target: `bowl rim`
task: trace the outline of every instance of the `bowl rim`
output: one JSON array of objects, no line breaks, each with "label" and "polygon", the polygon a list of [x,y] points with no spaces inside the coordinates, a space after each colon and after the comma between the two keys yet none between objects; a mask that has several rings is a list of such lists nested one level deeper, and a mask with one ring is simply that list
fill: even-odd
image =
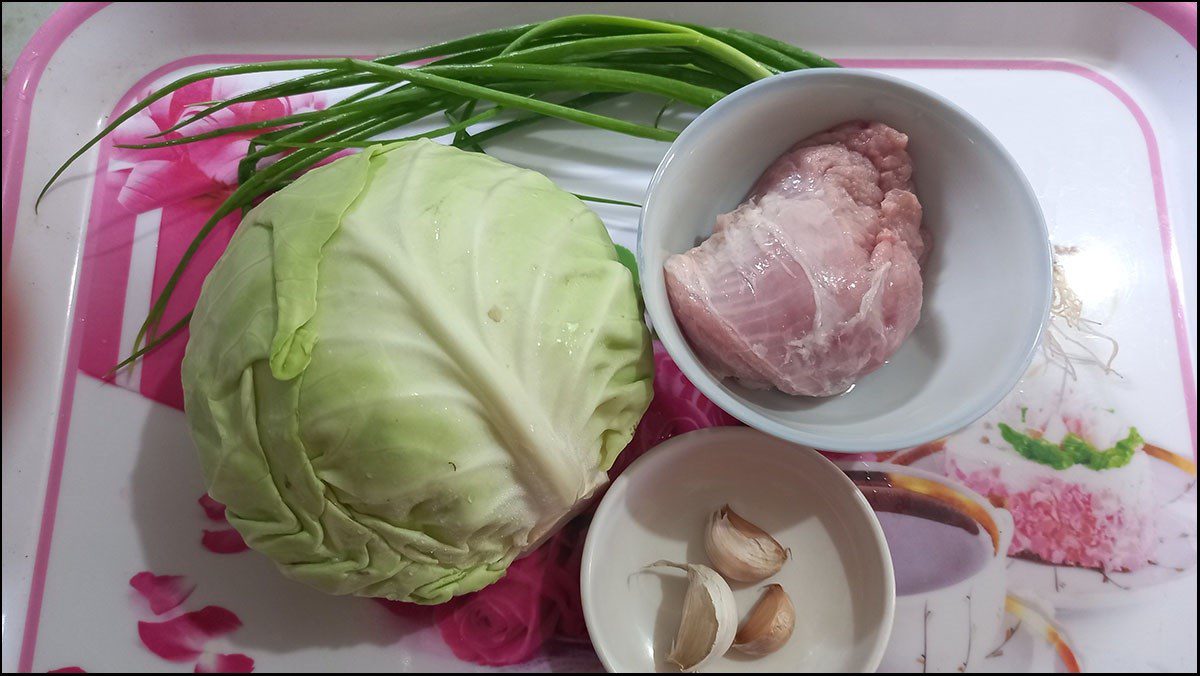
[{"label": "bowl rim", "polygon": [[[1017,384],[1032,362],[1048,320],[1053,296],[1052,271],[1052,246],[1044,214],[1033,187],[1013,156],[985,126],[959,106],[936,92],[893,76],[866,69],[852,68],[816,68],[776,74],[742,87],[699,114],[679,135],[664,155],[646,189],[638,224],[636,257],[643,288],[643,301],[655,334],[686,377],[706,396],[722,409],[749,426],[782,439],[836,453],[857,453],[907,448],[947,436],[980,418],[997,405]],[[975,407],[954,418],[946,418],[917,430],[878,439],[832,436],[809,431],[776,421],[752,409],[737,396],[727,392],[686,342],[668,301],[663,305],[648,297],[645,291],[648,279],[656,287],[665,285],[660,274],[647,275],[644,244],[647,217],[656,201],[656,193],[671,162],[692,144],[703,128],[760,92],[812,82],[848,80],[908,90],[950,111],[971,126],[989,144],[1002,165],[1012,173],[1035,215],[1034,226],[1040,231],[1044,245],[1039,251],[1043,262],[1040,266],[1044,290],[1040,300],[1043,319],[1026,338],[1027,344],[1022,356]]]},{"label": "bowl rim", "polygon": [[[616,672],[603,642],[596,639],[592,628],[601,624],[591,600],[590,587],[599,547],[595,526],[615,517],[613,513],[623,501],[624,492],[637,468],[680,460],[693,450],[697,442],[722,441],[734,449],[737,442],[757,438],[760,442],[796,446],[798,450],[814,458],[817,465],[829,475],[828,481],[841,486],[855,506],[853,512],[866,526],[884,574],[882,589],[884,605],[877,639],[869,652],[865,653],[861,671],[869,673],[877,669],[884,657],[892,632],[897,603],[894,569],[886,538],[875,512],[859,489],[836,463],[811,447],[799,445],[750,427],[726,426],[697,429],[672,437],[652,448],[635,460],[612,482],[593,515],[584,544],[580,575],[581,605],[596,654],[607,671]],[[722,453],[732,462],[736,461],[736,454],[731,450]]]}]

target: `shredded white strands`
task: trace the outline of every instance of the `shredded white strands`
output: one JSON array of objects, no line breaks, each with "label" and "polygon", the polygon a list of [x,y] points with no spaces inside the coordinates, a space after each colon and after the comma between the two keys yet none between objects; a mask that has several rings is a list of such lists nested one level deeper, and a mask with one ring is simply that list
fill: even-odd
[{"label": "shredded white strands", "polygon": [[[1042,345],[1044,353],[1049,361],[1060,366],[1074,380],[1077,376],[1075,364],[1099,367],[1106,373],[1122,377],[1112,366],[1119,351],[1119,341],[1097,330],[1101,323],[1083,317],[1083,303],[1068,283],[1063,268],[1058,259],[1061,254],[1073,253],[1075,250],[1056,246],[1053,267],[1053,298],[1050,318]],[[1101,340],[1109,345],[1108,354],[1105,358],[1085,342],[1089,339]]]}]

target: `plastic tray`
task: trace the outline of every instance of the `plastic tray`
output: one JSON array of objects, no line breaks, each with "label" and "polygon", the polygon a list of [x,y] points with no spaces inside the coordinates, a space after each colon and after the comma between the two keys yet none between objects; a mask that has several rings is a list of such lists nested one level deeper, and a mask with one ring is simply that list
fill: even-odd
[{"label": "plastic tray", "polygon": [[[480,30],[562,14],[562,4],[476,4],[298,3],[285,8],[248,3],[136,4],[79,3],[66,5],[36,34],[19,61],[4,92],[3,221],[4,298],[3,505],[3,668],[42,671],[76,664],[90,670],[191,670],[194,662],[167,662],[142,648],[136,632],[147,611],[134,604],[127,580],[139,570],[186,575],[198,585],[190,604],[235,607],[245,626],[206,649],[251,654],[260,670],[422,670],[464,669],[430,628],[404,624],[371,603],[330,599],[283,580],[259,556],[216,556],[199,547],[201,531],[214,528],[195,502],[203,487],[181,412],[163,403],[149,366],[123,388],[102,384],[86,367],[95,350],[124,350],[132,323],[143,315],[156,276],[154,235],[163,216],[142,215],[117,237],[103,222],[104,172],[117,169],[103,148],[87,153],[34,214],[33,198],[53,167],[144,86],[187,68],[279,55],[380,54]],[[799,44],[849,65],[879,69],[934,89],[976,115],[1013,152],[1038,192],[1056,244],[1078,247],[1070,271],[1087,307],[1121,343],[1121,404],[1155,443],[1194,458],[1196,447],[1196,19],[1194,3],[1070,4],[638,4],[602,4],[593,10],[746,27]],[[1196,581],[1194,569],[1165,594],[1154,595],[1117,614],[1059,614],[1090,668],[1102,670],[1194,670],[1196,666]],[[665,146],[553,125],[499,149],[500,157],[538,168],[569,189],[637,201]],[[637,210],[598,208],[618,243],[633,245]],[[570,670],[597,666],[586,654],[568,651],[539,660],[532,668]],[[116,247],[130,250],[120,279],[88,260]],[[104,296],[120,295],[123,314],[105,316],[95,311]]]}]

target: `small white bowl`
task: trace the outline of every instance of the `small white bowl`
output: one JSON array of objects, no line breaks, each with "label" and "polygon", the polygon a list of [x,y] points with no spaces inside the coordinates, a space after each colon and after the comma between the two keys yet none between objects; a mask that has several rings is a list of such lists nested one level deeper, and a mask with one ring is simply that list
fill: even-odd
[{"label": "small white bowl", "polygon": [[741,515],[765,529],[792,553],[779,573],[760,584],[732,583],[740,618],[744,618],[765,584],[780,583],[791,597],[797,610],[795,633],[780,651],[756,660],[732,653],[713,662],[709,672],[873,671],[881,661],[891,629],[895,603],[893,572],[883,531],[863,495],[835,465],[818,453],[743,427],[697,430],[671,439],[633,463],[610,487],[593,519],[584,549],[581,576],[583,610],[592,642],[603,664],[611,672],[675,671],[664,663],[679,622],[686,582],[679,571],[642,571],[645,566],[660,559],[711,566],[702,543],[708,514],[727,503]]},{"label": "small white bowl", "polygon": [[[1029,364],[1049,310],[1052,295],[1051,254],[1047,228],[1033,190],[1011,156],[984,127],[954,104],[927,90],[878,73],[848,69],[814,69],[777,75],[740,89],[703,112],[675,140],[650,182],[639,227],[638,256],[644,298],[653,328],[683,373],[716,404],[747,424],[778,437],[832,451],[857,452],[904,448],[933,440],[965,426],[994,407],[1015,384]],[[716,216],[736,208],[760,173],[793,144],[814,133],[852,119],[880,120],[909,135],[917,192],[934,242],[924,269],[924,306],[919,324],[888,364],[862,378],[847,394],[823,398],[789,396],[777,390],[755,390],[713,376],[681,334],[666,293],[662,263],[672,254],[685,252],[711,234]]]}]

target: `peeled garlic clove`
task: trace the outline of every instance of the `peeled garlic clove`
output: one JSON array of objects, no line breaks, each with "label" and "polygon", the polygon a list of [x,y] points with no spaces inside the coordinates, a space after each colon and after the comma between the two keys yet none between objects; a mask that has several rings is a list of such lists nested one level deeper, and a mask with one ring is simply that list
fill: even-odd
[{"label": "peeled garlic clove", "polygon": [[688,576],[688,589],[685,597],[680,624],[668,658],[669,662],[685,672],[697,671],[728,651],[733,642],[738,620],[735,602],[732,591],[724,579],[707,566],[658,561],[649,568],[670,567],[686,571]]},{"label": "peeled garlic clove", "polygon": [[716,570],[729,579],[744,582],[759,582],[777,573],[782,567],[787,558],[786,550],[765,531],[736,514],[727,504],[710,516],[705,537],[705,549]]},{"label": "peeled garlic clove", "polygon": [[742,625],[737,632],[734,641],[734,648],[748,655],[761,656],[775,652],[787,642],[793,633],[795,622],[795,610],[790,598],[781,585],[773,584],[767,586],[765,591],[753,607]]}]

